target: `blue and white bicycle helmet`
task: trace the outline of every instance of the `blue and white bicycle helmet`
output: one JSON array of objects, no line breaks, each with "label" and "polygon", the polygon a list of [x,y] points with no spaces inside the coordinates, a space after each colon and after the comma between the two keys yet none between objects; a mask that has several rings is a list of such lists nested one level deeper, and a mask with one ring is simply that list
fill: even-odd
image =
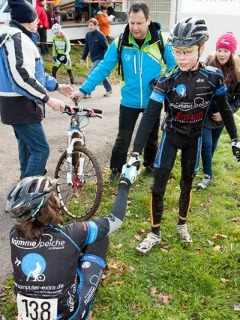
[{"label": "blue and white bicycle helmet", "polygon": [[40,176],[33,176],[22,179],[16,186],[9,194],[7,198],[7,202],[5,206],[5,212],[10,214],[10,217],[14,218],[19,222],[23,221],[34,220],[40,212],[47,199],[51,196],[52,192],[55,191],[56,185],[58,181],[57,179],[52,179],[48,177]]},{"label": "blue and white bicycle helmet", "polygon": [[207,41],[209,37],[208,28],[205,20],[202,18],[195,16],[191,17],[185,18],[181,20],[174,26],[172,31],[168,39],[168,44],[173,46],[176,47],[187,47],[195,45],[200,45]]}]

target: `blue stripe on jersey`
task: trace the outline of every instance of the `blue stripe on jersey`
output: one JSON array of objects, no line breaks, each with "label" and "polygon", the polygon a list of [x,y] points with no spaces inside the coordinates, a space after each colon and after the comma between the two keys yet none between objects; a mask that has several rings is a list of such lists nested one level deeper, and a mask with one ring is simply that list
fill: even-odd
[{"label": "blue stripe on jersey", "polygon": [[98,228],[95,222],[91,221],[87,222],[85,222],[87,226],[88,230],[88,233],[87,238],[85,244],[85,245],[95,242],[95,241],[97,237],[98,232]]},{"label": "blue stripe on jersey", "polygon": [[48,226],[50,226],[54,229],[58,231],[67,237],[71,243],[75,246],[78,251],[82,250],[80,248],[71,237],[64,232],[63,231],[62,229],[56,226],[50,225]]},{"label": "blue stripe on jersey", "polygon": [[199,164],[201,151],[201,142],[202,140],[201,135],[198,139],[197,145],[198,144],[197,154],[196,161],[195,165],[194,172],[198,172],[199,168]]},{"label": "blue stripe on jersey", "polygon": [[157,102],[162,103],[164,101],[165,97],[166,96],[162,93],[154,89],[150,97],[151,99]]},{"label": "blue stripe on jersey", "polygon": [[160,168],[161,166],[161,158],[163,147],[166,137],[166,132],[163,132],[162,135],[161,142],[159,146],[159,149],[158,149],[154,165],[155,168]]},{"label": "blue stripe on jersey", "polygon": [[223,85],[215,91],[215,95],[218,96],[225,94],[227,92],[227,88],[226,88],[225,84],[221,84]]},{"label": "blue stripe on jersey", "polygon": [[80,262],[83,262],[88,261],[93,262],[99,265],[103,268],[107,267],[106,266],[106,262],[100,257],[92,254],[84,254],[80,260]]}]

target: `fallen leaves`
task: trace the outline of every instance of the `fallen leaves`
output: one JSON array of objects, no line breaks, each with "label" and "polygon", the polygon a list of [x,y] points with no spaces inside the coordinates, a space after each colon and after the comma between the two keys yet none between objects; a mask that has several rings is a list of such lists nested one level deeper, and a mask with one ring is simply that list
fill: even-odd
[{"label": "fallen leaves", "polygon": [[236,222],[240,221],[240,216],[236,216],[238,217],[235,217],[229,220],[235,222]]},{"label": "fallen leaves", "polygon": [[240,304],[238,303],[236,304],[234,304],[234,311],[240,311]]},{"label": "fallen leaves", "polygon": [[221,234],[215,234],[210,238],[213,239],[227,239],[228,237],[228,236]]},{"label": "fallen leaves", "polygon": [[220,278],[220,282],[224,284],[231,283],[231,280],[229,280],[224,278]]},{"label": "fallen leaves", "polygon": [[169,304],[173,297],[172,295],[168,294],[166,294],[158,292],[156,287],[151,287],[150,290],[150,296],[157,298],[158,302],[162,303],[161,304],[165,305]]}]

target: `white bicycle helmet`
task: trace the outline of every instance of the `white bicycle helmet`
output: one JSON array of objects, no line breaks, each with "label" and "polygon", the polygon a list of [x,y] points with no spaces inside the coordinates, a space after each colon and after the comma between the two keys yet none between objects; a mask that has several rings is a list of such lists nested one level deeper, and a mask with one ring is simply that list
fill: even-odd
[{"label": "white bicycle helmet", "polygon": [[173,46],[176,47],[187,47],[195,45],[199,45],[202,44],[207,41],[209,37],[208,28],[205,20],[202,18],[195,16],[191,17],[185,18],[181,20],[174,26],[172,31],[168,39],[168,44]]},{"label": "white bicycle helmet", "polygon": [[48,177],[40,176],[33,176],[22,179],[16,186],[9,194],[7,198],[7,202],[5,206],[5,212],[10,214],[10,217],[15,218],[17,221],[22,222],[20,221],[34,220],[40,212],[41,209],[54,190],[58,181],[57,179],[52,179]]},{"label": "white bicycle helmet", "polygon": [[52,26],[52,30],[53,34],[55,34],[60,31],[61,31],[62,28],[60,27],[62,26],[57,23],[56,23]]}]

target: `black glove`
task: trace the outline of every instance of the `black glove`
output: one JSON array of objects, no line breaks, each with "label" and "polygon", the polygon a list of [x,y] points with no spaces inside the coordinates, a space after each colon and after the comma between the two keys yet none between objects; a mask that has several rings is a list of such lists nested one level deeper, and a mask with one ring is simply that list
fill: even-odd
[{"label": "black glove", "polygon": [[67,62],[67,58],[66,55],[62,54],[58,54],[57,59],[63,64],[65,64]]},{"label": "black glove", "polygon": [[236,139],[232,140],[231,145],[232,143],[232,149],[233,155],[237,162],[239,162],[240,160],[240,142],[237,137]]},{"label": "black glove", "polygon": [[158,81],[158,79],[152,79],[150,82],[150,88],[152,91],[155,87]]}]

